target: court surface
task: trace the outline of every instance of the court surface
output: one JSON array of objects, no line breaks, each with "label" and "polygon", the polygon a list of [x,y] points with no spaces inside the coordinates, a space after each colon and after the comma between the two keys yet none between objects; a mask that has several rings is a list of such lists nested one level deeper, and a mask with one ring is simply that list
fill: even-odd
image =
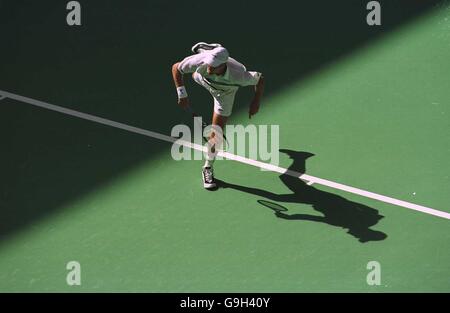
[{"label": "court surface", "polygon": [[[450,88],[450,3],[446,1],[382,3],[382,27],[368,27],[365,21],[367,10],[360,1],[335,2],[248,2],[235,5],[233,19],[248,22],[248,16],[257,16],[262,24],[209,23],[193,17],[204,11],[206,1],[179,4],[177,11],[164,1],[137,1],[132,5],[123,1],[82,2],[82,26],[70,27],[64,22],[67,11],[63,2],[30,3],[26,1],[0,1],[1,50],[0,81],[1,157],[0,214],[0,292],[34,291],[243,292],[450,292],[450,192]],[[170,155],[172,144],[165,139],[175,124],[192,122],[178,106],[170,72],[171,64],[190,54],[189,48],[197,41],[220,42],[249,69],[263,72],[266,78],[266,91],[259,114],[248,120],[247,108],[252,96],[252,88],[239,91],[230,124],[280,125],[280,170],[248,159],[217,161],[214,168],[221,187],[212,193],[201,188],[201,161],[174,161]],[[212,111],[211,97],[188,77],[185,78],[192,105],[208,119]],[[81,266],[81,286],[68,286],[66,264],[76,260]],[[381,266],[381,285],[367,284],[368,263],[375,260]],[[304,173],[303,180],[288,173]],[[213,11],[222,7],[211,3]]]}]

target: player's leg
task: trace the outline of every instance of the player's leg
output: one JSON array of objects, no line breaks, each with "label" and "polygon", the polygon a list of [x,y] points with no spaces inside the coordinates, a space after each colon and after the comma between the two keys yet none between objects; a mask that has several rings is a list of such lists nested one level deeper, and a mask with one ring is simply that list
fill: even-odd
[{"label": "player's leg", "polygon": [[216,184],[214,176],[213,164],[217,154],[217,150],[216,147],[219,143],[220,138],[222,135],[227,119],[227,117],[214,112],[213,115],[211,132],[209,136],[209,140],[207,146],[207,153],[205,156],[206,160],[202,170],[202,176],[203,180],[204,188],[209,189],[215,188]]},{"label": "player's leg", "polygon": [[216,145],[220,146],[220,145],[223,140],[222,136],[225,130],[225,126],[228,118],[231,114],[235,96],[236,90],[214,97],[214,110],[212,120],[212,128],[211,133],[209,136],[209,142],[207,146],[208,150],[206,156],[206,160],[202,172],[204,187],[208,189],[214,188],[216,187],[216,183],[214,179],[214,174],[213,165],[217,152]]},{"label": "player's leg", "polygon": [[217,153],[217,149],[215,148],[220,148],[221,143],[223,140],[223,134],[228,117],[220,115],[216,112],[213,112],[212,123],[211,133],[209,135],[209,143],[208,147],[210,152],[205,163],[205,167],[211,167]]}]

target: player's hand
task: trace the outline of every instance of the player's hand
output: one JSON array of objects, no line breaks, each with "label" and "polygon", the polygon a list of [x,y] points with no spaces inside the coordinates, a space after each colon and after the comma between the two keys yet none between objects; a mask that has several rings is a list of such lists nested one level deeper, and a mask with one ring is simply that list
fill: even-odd
[{"label": "player's hand", "polygon": [[178,105],[182,108],[186,110],[189,107],[190,103],[189,105],[189,100],[187,97],[185,98],[178,99]]},{"label": "player's hand", "polygon": [[254,115],[259,111],[259,107],[260,105],[259,101],[253,100],[251,104],[250,103],[249,114],[249,119],[251,119],[252,115]]}]

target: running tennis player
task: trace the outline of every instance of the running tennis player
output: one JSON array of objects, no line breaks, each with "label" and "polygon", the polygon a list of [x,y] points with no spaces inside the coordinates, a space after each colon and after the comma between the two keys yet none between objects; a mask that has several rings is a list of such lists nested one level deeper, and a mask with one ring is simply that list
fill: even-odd
[{"label": "running tennis player", "polygon": [[[184,109],[189,109],[190,107],[188,96],[183,80],[183,74],[192,73],[193,80],[209,91],[213,98],[214,102],[214,108],[212,120],[213,130],[210,135],[210,139],[214,139],[215,136],[214,127],[220,127],[218,132],[223,130],[227,121],[227,118],[231,115],[236,92],[241,86],[255,86],[255,94],[249,108],[249,118],[258,112],[264,87],[264,79],[261,73],[253,71],[247,71],[245,66],[229,56],[229,52],[219,44],[209,44],[201,42],[193,45],[192,50],[195,54],[185,58],[180,62],[173,64],[172,69],[173,78],[177,89],[178,99],[178,104]],[[213,164],[217,152],[214,145],[208,145],[209,150],[203,167],[202,174],[204,188],[208,189],[212,189],[216,187],[216,183],[214,179]]]}]

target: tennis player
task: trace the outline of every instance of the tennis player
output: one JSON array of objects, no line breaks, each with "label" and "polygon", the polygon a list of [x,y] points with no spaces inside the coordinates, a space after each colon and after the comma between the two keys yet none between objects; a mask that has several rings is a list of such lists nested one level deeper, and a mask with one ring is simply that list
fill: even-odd
[{"label": "tennis player", "polygon": [[[249,107],[249,118],[258,112],[264,87],[264,78],[260,72],[248,71],[245,66],[229,56],[229,52],[219,44],[209,44],[202,42],[198,42],[191,49],[194,54],[185,58],[180,62],[173,64],[172,69],[173,80],[176,86],[178,97],[178,104],[184,109],[188,110],[190,107],[188,96],[183,79],[184,74],[192,73],[193,80],[210,92],[214,102],[214,107],[212,119],[212,123],[213,129],[210,135],[210,143],[214,138],[216,133],[222,132],[227,122],[227,118],[231,115],[236,93],[239,87],[248,86],[255,86],[255,95]],[[209,149],[202,171],[203,184],[205,189],[212,189],[216,187],[216,183],[214,179],[213,164],[217,151],[214,145],[208,145]],[[219,127],[218,131],[213,130]]]}]

